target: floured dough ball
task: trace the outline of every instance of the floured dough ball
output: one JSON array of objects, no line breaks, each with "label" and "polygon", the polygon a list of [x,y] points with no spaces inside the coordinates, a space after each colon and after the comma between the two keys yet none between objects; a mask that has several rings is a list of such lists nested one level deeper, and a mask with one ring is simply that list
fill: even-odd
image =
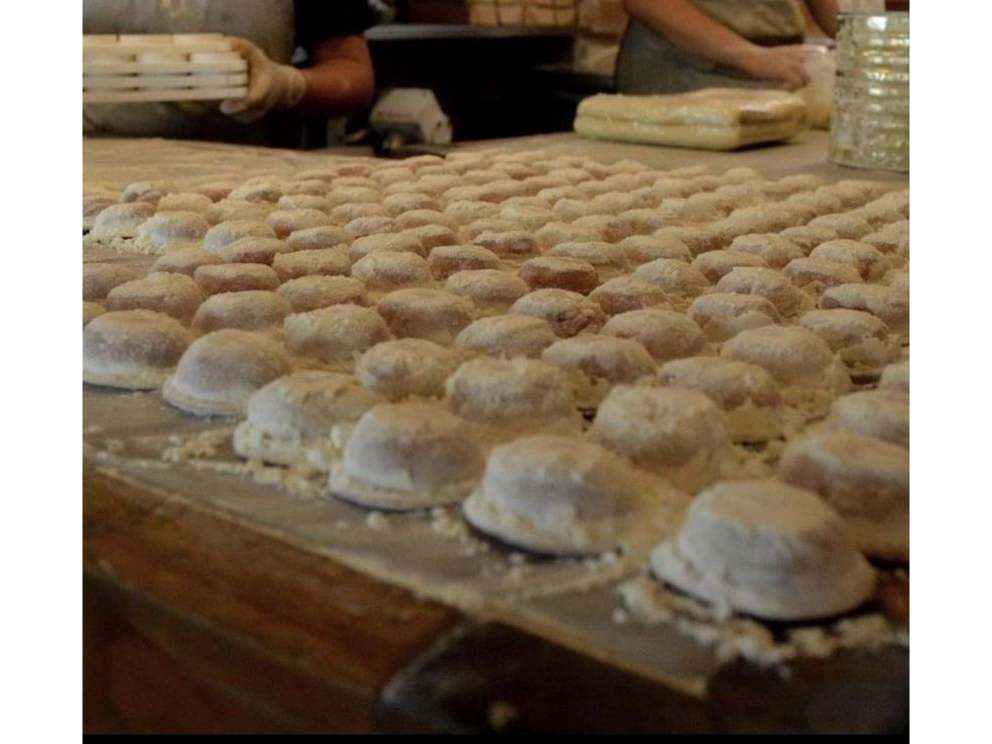
[{"label": "floured dough ball", "polygon": [[83,327],[84,329],[92,320],[106,312],[106,309],[98,303],[94,302],[83,301]]},{"label": "floured dough ball", "polygon": [[692,267],[704,276],[710,282],[715,283],[736,267],[767,267],[766,263],[760,256],[746,252],[731,250],[718,250],[704,253],[697,256],[692,263]]},{"label": "floured dough ball", "polygon": [[454,340],[455,347],[496,357],[508,357],[522,356],[532,358],[539,358],[542,352],[558,339],[548,323],[541,319],[522,315],[496,315],[475,320],[463,329]]},{"label": "floured dough ball", "polygon": [[330,470],[333,458],[339,454],[336,436],[378,402],[376,397],[350,375],[320,371],[303,371],[281,377],[260,389],[250,398],[247,409],[247,419],[239,424],[233,435],[233,448],[238,455],[245,458],[283,465],[309,466],[325,472]]},{"label": "floured dough ball", "polygon": [[542,434],[523,438],[495,448],[488,458],[483,479],[463,505],[465,517],[474,527],[504,542],[540,553],[559,555],[595,554],[620,547],[633,531],[654,521],[651,503],[660,497],[657,493],[644,493],[644,482],[623,459],[601,446],[577,437]]},{"label": "floured dough ball", "polygon": [[390,291],[406,287],[419,287],[431,284],[431,278],[427,260],[414,253],[403,253],[384,251],[367,255],[354,263],[351,268],[351,275],[365,284],[368,289],[378,291]]},{"label": "floured dough ball", "polygon": [[376,344],[391,338],[389,330],[382,318],[372,309],[349,304],[340,304],[307,312],[290,315],[284,321],[284,330],[288,349],[294,355],[320,361],[327,366],[340,370],[351,370],[358,356]]},{"label": "floured dough ball", "polygon": [[799,247],[807,255],[818,245],[824,242],[839,238],[838,233],[834,230],[822,227],[811,227],[807,225],[805,226],[796,226],[787,228],[778,233],[781,237],[785,238]]},{"label": "floured dough ball", "polygon": [[803,299],[802,293],[795,287],[789,279],[773,269],[744,267],[740,267],[732,270],[719,281],[716,288],[719,293],[731,293],[763,297],[773,304],[780,315],[787,317],[794,315],[800,310]]},{"label": "floured dough ball", "polygon": [[400,233],[402,235],[412,237],[420,241],[421,243],[428,252],[438,246],[455,245],[459,243],[459,238],[457,233],[453,230],[442,225],[425,225],[420,227],[410,228],[405,230]]},{"label": "floured dough ball", "polygon": [[281,328],[283,320],[293,311],[288,302],[274,292],[259,290],[231,292],[210,295],[198,308],[191,325],[194,330],[201,332],[208,332],[225,328],[232,328],[253,331],[271,331]]},{"label": "floured dough ball", "polygon": [[275,232],[269,225],[262,221],[254,220],[239,219],[221,222],[210,228],[204,236],[203,245],[205,249],[215,253],[222,247],[246,237],[275,238]]},{"label": "floured dough ball", "polygon": [[857,240],[874,231],[871,224],[863,218],[847,214],[840,213],[823,215],[815,218],[808,223],[809,227],[819,228],[820,227],[833,230],[838,234],[839,238]]},{"label": "floured dough ball", "polygon": [[208,222],[215,226],[224,222],[239,221],[259,222],[271,209],[271,205],[261,205],[242,200],[223,199],[210,207],[204,214]]},{"label": "floured dough ball", "polygon": [[848,535],[843,519],[813,492],[769,480],[719,482],[702,493],[690,504],[677,537],[660,544],[651,555],[650,566],[654,577],[714,606],[719,615],[735,612],[772,620],[792,621],[831,617],[859,607],[875,593],[875,574]]},{"label": "floured dough ball", "polygon": [[722,231],[711,225],[696,225],[692,226],[676,226],[663,228],[655,232],[654,236],[660,238],[673,238],[680,241],[686,245],[694,256],[712,250],[718,250],[725,247],[729,241]]},{"label": "floured dough ball", "polygon": [[886,256],[894,267],[902,266],[909,257],[909,235],[904,235],[880,232],[876,232],[863,237],[860,242],[870,245]]},{"label": "floured dough ball", "polygon": [[288,253],[292,251],[286,242],[275,238],[246,237],[220,247],[214,252],[227,263],[246,263],[271,265],[277,255]]},{"label": "floured dough ball", "polygon": [[227,263],[201,266],[194,271],[193,277],[196,283],[205,294],[210,295],[228,292],[238,292],[250,290],[262,290],[273,291],[277,289],[280,283],[277,275],[271,267],[263,264],[243,263]]},{"label": "floured dough ball", "polygon": [[541,256],[525,261],[519,271],[519,275],[527,284],[531,290],[551,288],[566,290],[588,295],[600,282],[596,270],[591,264],[577,259],[548,256]]},{"label": "floured dough ball", "polygon": [[538,254],[539,252],[536,239],[528,232],[509,230],[500,232],[488,230],[477,235],[471,239],[472,243],[488,249],[501,258],[512,260],[524,260]]},{"label": "floured dough ball", "polygon": [[344,248],[353,241],[350,234],[342,228],[336,226],[326,225],[297,230],[290,233],[285,239],[288,246],[295,252],[334,248]]},{"label": "floured dough ball", "polygon": [[588,334],[560,340],[547,348],[541,356],[542,360],[559,368],[567,373],[572,384],[578,406],[584,409],[596,408],[614,385],[636,382],[654,373],[656,366],[651,354],[637,341],[613,336]]},{"label": "floured dough ball", "polygon": [[432,248],[428,258],[428,266],[433,277],[438,280],[444,280],[456,272],[472,270],[499,269],[501,263],[499,257],[491,251],[478,245],[443,245]]},{"label": "floured dough ball", "polygon": [[791,442],[783,453],[778,466],[778,477],[788,483],[817,493],[841,515],[857,547],[869,556],[886,560],[909,561],[909,508],[910,472],[908,451],[892,444],[841,431],[820,431],[807,434]]},{"label": "floured dough ball", "polygon": [[909,394],[890,390],[867,390],[852,393],[835,400],[826,421],[826,428],[841,429],[894,444],[908,449],[910,441],[910,407]]},{"label": "floured dough ball", "polygon": [[394,183],[408,182],[415,180],[415,175],[413,170],[407,167],[398,166],[396,167],[389,167],[380,169],[371,173],[369,177],[382,188]]},{"label": "floured dough ball", "polygon": [[384,216],[365,216],[356,218],[345,224],[345,229],[355,238],[363,237],[394,232],[397,228],[392,218]]},{"label": "floured dough ball", "polygon": [[197,212],[161,211],[139,225],[135,242],[135,248],[143,252],[159,254],[176,247],[196,244],[206,235],[210,224]]},{"label": "floured dough ball", "polygon": [[345,225],[354,220],[362,218],[392,218],[387,209],[380,204],[372,203],[346,203],[335,206],[331,209],[329,214],[331,222],[341,225]]},{"label": "floured dough ball", "polygon": [[663,476],[685,492],[694,493],[723,475],[727,460],[729,441],[723,414],[707,396],[694,390],[674,387],[661,388],[657,387],[620,385],[613,388],[598,408],[591,431],[593,438],[633,461],[635,465]]},{"label": "floured dough ball", "polygon": [[633,277],[646,281],[659,287],[671,297],[686,300],[697,297],[705,292],[710,286],[708,281],[704,275],[683,261],[674,259],[657,259],[639,266],[633,273]]},{"label": "floured dough ball", "polygon": [[870,284],[850,283],[828,289],[822,295],[819,305],[824,309],[844,308],[869,312],[884,321],[892,332],[902,334],[908,338],[910,314],[910,305],[908,295],[880,285]]},{"label": "floured dough ball", "polygon": [[151,268],[151,272],[162,272],[182,274],[193,277],[197,268],[203,266],[221,264],[224,259],[200,247],[191,247],[175,250],[171,250],[156,259]]},{"label": "floured dough ball", "polygon": [[777,384],[768,372],[756,365],[714,357],[695,357],[667,362],[659,368],[657,378],[663,386],[693,389],[708,396],[724,413],[727,431],[733,442],[758,443],[782,437],[784,429],[782,398]]},{"label": "floured dough ball", "polygon": [[582,261],[593,266],[597,272],[600,282],[626,273],[628,266],[627,258],[624,250],[619,246],[600,241],[589,241],[587,242],[570,242],[560,243],[548,250],[548,256],[566,258]]},{"label": "floured dough ball", "polygon": [[132,238],[136,236],[141,225],[155,214],[155,209],[153,205],[142,202],[135,202],[126,204],[114,204],[103,209],[96,217],[92,228],[89,234],[89,238],[95,240],[108,240],[116,238]]},{"label": "floured dough ball", "polygon": [[615,315],[629,311],[650,308],[669,309],[669,304],[666,293],[660,288],[646,281],[630,276],[622,276],[611,279],[598,287],[590,293],[589,298],[598,303],[606,315]]},{"label": "floured dough ball", "polygon": [[851,383],[843,364],[826,343],[813,332],[801,327],[785,327],[775,325],[744,331],[727,341],[721,349],[721,357],[755,364],[767,370],[781,386],[784,400],[791,405],[799,407],[811,417],[821,416],[827,411],[833,398],[848,391]]},{"label": "floured dough ball", "polygon": [[436,210],[430,209],[417,209],[404,212],[394,218],[396,226],[401,230],[405,230],[420,227],[427,225],[439,225],[452,229],[456,228],[458,223],[452,218]]},{"label": "floured dough ball", "polygon": [[540,318],[548,322],[558,337],[571,337],[584,332],[597,332],[603,325],[605,317],[598,304],[578,293],[560,289],[539,289],[528,294],[516,301],[510,309],[510,313]]},{"label": "floured dough ball", "polygon": [[482,439],[488,443],[507,441],[524,434],[542,432],[581,433],[582,423],[567,376],[561,370],[540,361],[518,357],[512,359],[480,358],[463,363],[446,381],[447,402],[454,411],[473,425]]},{"label": "floured dough ball", "polygon": [[408,253],[423,257],[427,255],[420,241],[410,235],[390,234],[382,234],[380,235],[371,235],[359,238],[352,242],[349,251],[349,256],[354,263],[369,255],[380,253]]},{"label": "floured dough ball", "polygon": [[341,276],[349,274],[351,270],[351,262],[346,252],[341,248],[325,248],[321,249],[302,250],[276,255],[271,266],[282,282],[306,276]]},{"label": "floured dough ball", "polygon": [[173,189],[169,184],[162,182],[141,181],[128,184],[121,193],[120,198],[121,203],[143,202],[156,205],[158,201]]},{"label": "floured dough ball", "polygon": [[325,197],[321,194],[284,194],[276,204],[277,210],[295,210],[299,209],[316,210],[326,214],[330,211],[330,206]]},{"label": "floured dough ball", "polygon": [[208,334],[193,342],[182,356],[174,373],[166,381],[162,390],[163,399],[185,412],[200,416],[232,416],[244,414],[249,399],[254,392],[273,380],[290,372],[290,360],[281,343],[268,334],[234,329],[222,329]]},{"label": "floured dough ball", "polygon": [[326,195],[329,203],[333,206],[351,203],[370,203],[377,204],[381,202],[382,195],[376,187],[357,185],[346,185],[347,182],[341,184],[341,179],[335,179],[334,186]]},{"label": "floured dough ball", "polygon": [[[810,250],[805,250],[798,244],[781,235],[769,233],[770,234],[751,234],[735,237],[730,246],[730,252],[748,253],[761,258],[768,267],[778,269],[785,267],[791,260],[804,257],[808,254]],[[703,258],[709,254],[704,254],[699,258]]]},{"label": "floured dough ball", "polygon": [[462,361],[462,355],[438,344],[422,339],[407,338],[380,342],[364,353],[356,366],[355,374],[367,388],[380,396],[389,400],[397,401],[412,397],[439,398],[444,396],[445,381],[457,368]]},{"label": "floured dough ball", "polygon": [[576,226],[570,223],[550,223],[532,233],[533,238],[537,243],[539,250],[534,250],[535,255],[541,250],[545,251],[560,243],[575,241],[600,241],[603,237],[600,230],[589,227]]},{"label": "floured dough ball", "polygon": [[765,297],[758,295],[717,292],[696,298],[689,307],[687,311],[688,316],[699,326],[710,341],[719,343],[731,338],[741,331],[780,323],[781,317],[776,307]]},{"label": "floured dough ball", "polygon": [[822,260],[835,262],[850,266],[855,269],[863,280],[869,282],[876,282],[882,279],[892,268],[891,262],[873,246],[855,240],[838,239],[823,243],[813,249],[808,260]]},{"label": "floured dough ball", "polygon": [[143,278],[123,283],[113,288],[107,295],[105,305],[110,310],[146,309],[172,316],[184,324],[190,321],[204,296],[196,282],[184,275],[167,273],[152,273]]},{"label": "floured dough ball", "polygon": [[474,319],[474,307],[471,300],[443,290],[427,289],[401,289],[386,295],[377,305],[378,312],[383,317],[395,336],[399,338],[413,337],[427,339],[443,345],[450,345],[457,334]]},{"label": "floured dough ball", "polygon": [[899,392],[909,394],[910,390],[910,365],[908,360],[888,365],[883,371],[879,383],[879,389],[888,391]]},{"label": "floured dough ball", "polygon": [[228,196],[232,199],[238,199],[256,203],[264,203],[275,204],[283,194],[282,189],[274,180],[264,177],[250,179],[233,189]]},{"label": "floured dough ball", "polygon": [[373,508],[389,510],[413,510],[459,502],[469,494],[481,475],[484,465],[483,453],[465,421],[438,405],[418,402],[376,405],[361,417],[347,441],[342,456],[332,467],[329,483],[332,494],[348,501]]},{"label": "floured dough ball", "polygon": [[516,232],[517,224],[509,221],[496,218],[487,218],[474,221],[461,227],[461,234],[469,241],[474,243],[477,237],[487,233],[492,233],[501,234],[505,232]]},{"label": "floured dough ball", "polygon": [[148,390],[158,388],[178,362],[191,340],[187,330],[172,317],[148,310],[139,309],[103,313],[84,326],[83,338],[83,381],[90,384],[130,390]]},{"label": "floured dough ball", "polygon": [[617,245],[624,250],[629,263],[633,266],[638,266],[661,258],[681,260],[687,263],[692,260],[692,253],[683,241],[671,236],[643,235],[634,235],[624,239]]},{"label": "floured dough ball", "polygon": [[843,309],[811,311],[805,314],[800,321],[801,326],[812,331],[822,338],[841,357],[853,379],[877,379],[883,367],[897,359],[900,353],[899,343],[889,338],[888,328],[883,321],[867,312]]},{"label": "floured dough ball", "polygon": [[446,291],[470,299],[481,314],[492,313],[497,314],[506,312],[517,300],[527,294],[529,290],[525,282],[516,275],[493,269],[483,269],[457,272],[449,276],[445,284]]},{"label": "floured dough ball", "polygon": [[457,223],[463,225],[469,224],[478,220],[497,218],[501,209],[499,205],[487,202],[468,200],[459,200],[448,203],[444,208],[443,213]]},{"label": "floured dough ball", "polygon": [[139,275],[133,270],[122,264],[112,263],[89,262],[83,264],[83,301],[90,301],[103,300],[111,290],[120,285],[138,279]]},{"label": "floured dough ball", "polygon": [[293,312],[299,313],[340,304],[349,304],[365,306],[370,302],[364,284],[356,278],[341,276],[321,276],[315,275],[301,277],[284,282],[277,291],[292,307]]},{"label": "floured dough ball", "polygon": [[101,191],[96,193],[84,193],[82,206],[83,216],[83,228],[84,232],[92,229],[96,218],[103,210],[117,203],[117,198],[112,192],[105,193]]},{"label": "floured dough ball", "polygon": [[540,204],[508,204],[502,207],[499,213],[500,218],[513,222],[518,225],[520,229],[529,230],[537,230],[549,223],[560,220],[559,216],[554,214],[542,201]]},{"label": "floured dough ball", "polygon": [[706,338],[700,327],[688,316],[682,313],[664,309],[651,308],[614,315],[603,327],[601,332],[605,335],[635,340],[641,344],[658,363],[674,359],[698,355],[708,351]]}]

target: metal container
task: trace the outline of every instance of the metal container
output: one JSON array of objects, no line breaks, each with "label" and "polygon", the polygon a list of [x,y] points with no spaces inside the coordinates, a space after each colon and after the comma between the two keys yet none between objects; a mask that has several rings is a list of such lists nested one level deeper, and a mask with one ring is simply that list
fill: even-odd
[{"label": "metal container", "polygon": [[837,36],[837,73],[834,94],[830,157],[833,162],[848,166],[909,172],[910,112],[910,46],[908,13],[886,13],[874,14],[850,13],[840,15]]}]

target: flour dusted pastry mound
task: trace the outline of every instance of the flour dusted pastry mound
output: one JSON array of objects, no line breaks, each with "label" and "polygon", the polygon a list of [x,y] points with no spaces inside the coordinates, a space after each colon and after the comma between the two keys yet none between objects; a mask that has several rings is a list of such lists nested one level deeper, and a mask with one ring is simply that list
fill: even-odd
[{"label": "flour dusted pastry mound", "polygon": [[472,322],[461,331],[454,340],[454,347],[497,357],[509,357],[522,356],[532,358],[539,358],[544,350],[556,341],[557,337],[548,323],[539,318],[520,315],[499,315],[481,318]]},{"label": "flour dusted pastry mound", "polygon": [[696,298],[688,308],[687,314],[703,331],[705,335],[710,341],[718,343],[731,338],[742,331],[779,323],[781,318],[776,306],[763,296],[757,295],[716,292]]},{"label": "flour dusted pastry mound", "polygon": [[380,342],[361,355],[355,369],[355,375],[369,390],[388,400],[397,401],[412,397],[439,398],[444,396],[444,386],[447,379],[463,361],[463,355],[433,342],[422,339],[408,338]]},{"label": "flour dusted pastry mound", "polygon": [[819,260],[832,261],[853,267],[865,282],[876,282],[882,279],[893,267],[890,261],[877,249],[865,243],[853,240],[838,239],[820,243],[810,254],[810,260]]},{"label": "flour dusted pastry mound", "polygon": [[791,405],[797,406],[810,416],[815,417],[825,413],[834,397],[849,391],[851,383],[843,364],[826,343],[813,332],[801,327],[786,327],[774,325],[743,331],[725,343],[721,350],[721,357],[755,364],[767,370],[781,386],[784,400]]},{"label": "flour dusted pastry mound", "polygon": [[839,355],[854,379],[877,379],[883,367],[899,358],[900,347],[897,341],[890,339],[887,327],[883,321],[867,312],[843,309],[810,311],[801,318],[800,325],[817,334]]},{"label": "flour dusted pastry mound", "polygon": [[589,294],[589,298],[598,304],[606,315],[611,316],[630,311],[650,308],[671,309],[666,293],[660,288],[650,283],[632,276],[622,276],[606,281]]},{"label": "flour dusted pastry mound", "polygon": [[273,205],[261,205],[243,200],[226,198],[213,204],[204,214],[205,218],[213,225],[227,222],[244,220],[258,223],[271,209]]},{"label": "flour dusted pastry mound", "polygon": [[285,241],[293,251],[309,251],[339,247],[343,249],[354,240],[351,235],[341,227],[329,225],[325,225],[295,230],[285,237]]},{"label": "flour dusted pastry mound", "polygon": [[341,276],[348,275],[351,270],[351,262],[347,254],[341,247],[336,248],[329,248],[298,250],[288,253],[280,254],[274,257],[272,267],[281,281],[285,282],[305,276]]},{"label": "flour dusted pastry mound", "polygon": [[133,249],[143,253],[160,254],[177,247],[194,245],[200,242],[210,227],[205,218],[198,213],[177,211],[167,212],[160,211],[142,223],[138,228],[136,236],[132,245]]},{"label": "flour dusted pastry mound", "polygon": [[83,381],[90,384],[130,390],[148,390],[158,388],[178,362],[191,340],[189,334],[178,321],[166,315],[148,310],[139,309],[103,313],[86,324],[83,333]]},{"label": "flour dusted pastry mound", "polygon": [[908,393],[890,390],[867,390],[852,393],[835,400],[825,424],[826,428],[841,429],[894,444],[908,449],[910,441],[910,402]]},{"label": "flour dusted pastry mound", "polygon": [[107,207],[98,213],[94,221],[93,226],[87,238],[87,242],[110,241],[114,239],[123,239],[135,237],[141,225],[155,214],[155,208],[150,204],[139,202],[124,204],[115,204]]},{"label": "flour dusted pastry mound", "polygon": [[290,372],[290,360],[281,343],[268,334],[234,329],[222,329],[208,334],[193,342],[182,356],[173,374],[166,380],[162,390],[163,399],[185,412],[200,416],[232,416],[244,414],[250,396],[259,388]]},{"label": "flour dusted pastry mound", "polygon": [[290,304],[276,293],[262,290],[248,290],[250,291],[228,292],[210,295],[198,308],[191,324],[193,329],[199,332],[208,332],[225,328],[234,328],[244,330],[270,331],[280,329],[284,320],[292,311]]},{"label": "flour dusted pastry mound", "polygon": [[677,536],[657,546],[650,559],[651,570],[656,578],[714,606],[720,614],[735,612],[771,620],[794,621],[830,617],[857,608],[874,594],[875,574],[847,534],[843,519],[813,492],[771,480],[723,481],[707,489],[690,504]]},{"label": "flour dusted pastry mound", "polygon": [[188,324],[204,296],[197,284],[187,276],[168,273],[153,273],[144,277],[117,285],[107,295],[105,305],[108,310],[146,309],[172,316],[182,322]]},{"label": "flour dusted pastry mound", "polygon": [[571,223],[562,223],[552,222],[533,232],[533,238],[536,242],[539,249],[534,249],[534,255],[541,250],[545,251],[556,245],[564,242],[581,241],[598,241],[604,239],[600,230],[589,226],[578,226]]},{"label": "flour dusted pastry mound", "polygon": [[657,259],[639,266],[633,273],[633,277],[646,281],[659,287],[671,297],[689,300],[703,294],[711,285],[704,275],[683,261],[674,259]]},{"label": "flour dusted pastry mound", "polygon": [[658,369],[657,379],[663,386],[693,389],[708,396],[724,413],[727,432],[734,442],[758,443],[781,437],[784,431],[783,402],[778,385],[769,373],[756,365],[714,357],[695,357],[667,362]]},{"label": "flour dusted pastry mound", "polygon": [[668,240],[675,239],[686,245],[693,256],[713,250],[717,250],[727,247],[729,240],[726,231],[714,225],[679,225],[662,228],[653,233],[654,237]]},{"label": "flour dusted pastry mound", "polygon": [[584,333],[593,333],[602,328],[605,317],[598,304],[578,293],[559,289],[540,289],[526,295],[515,302],[510,309],[511,314],[526,315],[543,319],[548,322],[559,337],[569,337]]},{"label": "flour dusted pastry mound", "polygon": [[363,415],[345,444],[341,458],[333,463],[329,481],[331,493],[345,500],[369,507],[387,510],[413,510],[459,502],[471,492],[485,467],[483,454],[468,425],[456,415],[435,404],[415,402],[376,405]]},{"label": "flour dusted pastry mound", "polygon": [[891,331],[905,336],[908,342],[910,315],[910,305],[908,295],[881,285],[852,283],[826,289],[819,302],[820,308],[827,309],[844,308],[869,312],[884,321]]},{"label": "flour dusted pastry mound", "polygon": [[456,200],[448,203],[444,208],[443,213],[462,226],[483,219],[497,218],[501,209],[499,205],[493,203],[474,200]]},{"label": "flour dusted pastry mound", "polygon": [[[529,235],[525,232],[517,230],[516,223],[496,217],[490,217],[473,221],[461,227],[460,232],[467,241],[474,243],[477,238],[486,235],[486,241],[497,235],[502,236],[508,233],[511,237],[504,239],[511,245],[515,243],[522,250],[529,250],[528,247],[535,238],[529,240]],[[510,258],[508,255],[503,258]]]},{"label": "flour dusted pastry mound", "polygon": [[270,266],[258,263],[225,263],[203,265],[194,270],[193,277],[195,283],[206,295],[253,290],[261,290],[274,291],[280,284],[278,276]]},{"label": "flour dusted pastry mound", "polygon": [[643,346],[635,340],[603,335],[588,334],[558,341],[546,349],[541,356],[542,360],[563,370],[568,374],[572,384],[578,406],[583,409],[593,409],[600,403],[614,385],[626,383],[633,383],[654,373],[656,366],[653,358]]},{"label": "flour dusted pastry mound", "polygon": [[589,294],[600,283],[595,267],[584,261],[571,258],[548,256],[540,256],[526,261],[519,270],[519,275],[527,284],[531,290],[552,288],[566,290],[585,295]]},{"label": "flour dusted pastry mound", "polygon": [[83,327],[84,329],[92,320],[106,312],[105,308],[101,305],[99,303],[83,301]]},{"label": "flour dusted pastry mound", "polygon": [[888,365],[882,372],[879,383],[879,389],[883,390],[906,393],[910,393],[910,369],[909,360]]},{"label": "flour dusted pastry mound", "polygon": [[266,223],[274,230],[276,237],[284,239],[296,231],[325,226],[329,226],[333,224],[331,217],[322,210],[307,208],[297,208],[295,209],[280,209],[270,212],[266,218]]},{"label": "flour dusted pastry mound", "polygon": [[439,211],[431,209],[416,209],[407,211],[395,216],[394,220],[397,227],[401,230],[405,230],[413,228],[422,227],[426,225],[438,225],[443,226],[449,229],[454,229],[458,225],[457,221]]},{"label": "flour dusted pastry mound", "polygon": [[471,238],[471,242],[488,249],[502,258],[512,260],[524,260],[539,253],[536,238],[527,232],[514,230],[498,231],[487,230]]},{"label": "flour dusted pastry mound", "polygon": [[356,239],[352,242],[349,251],[349,256],[354,263],[369,255],[380,253],[410,253],[425,258],[426,253],[421,242],[412,236],[397,234],[374,234]]},{"label": "flour dusted pastry mound", "polygon": [[363,283],[355,278],[343,276],[328,276],[315,275],[304,276],[284,282],[277,290],[278,294],[289,302],[294,312],[300,313],[340,304],[350,304],[364,306],[369,305],[369,299]]},{"label": "flour dusted pastry mound", "polygon": [[450,345],[457,334],[475,318],[474,306],[470,300],[443,290],[429,289],[401,289],[386,295],[377,305],[378,312],[385,320],[394,335],[398,338],[414,337],[427,339],[443,345]]},{"label": "flour dusted pastry mound", "polygon": [[782,237],[797,245],[807,255],[818,245],[831,240],[839,238],[838,233],[834,230],[823,227],[812,227],[806,225],[786,228],[777,234]]},{"label": "flour dusted pastry mound", "polygon": [[865,219],[849,214],[840,213],[823,215],[815,218],[808,223],[809,228],[825,228],[835,231],[840,238],[858,240],[873,231],[871,224]]},{"label": "flour dusted pastry mound", "polygon": [[674,359],[697,355],[708,351],[705,335],[697,324],[685,314],[665,309],[648,308],[650,309],[630,311],[613,316],[602,328],[602,333],[606,335],[635,340],[641,344],[658,363]]},{"label": "flour dusted pastry mound", "polygon": [[229,198],[243,200],[255,203],[275,204],[283,194],[281,187],[274,180],[264,177],[252,178],[233,188],[229,194]]},{"label": "flour dusted pastry mound", "polygon": [[716,250],[701,254],[693,260],[692,267],[704,276],[710,283],[715,283],[736,267],[767,267],[766,262],[760,256],[747,252],[731,250]]},{"label": "flour dusted pastry mound", "polygon": [[432,248],[428,257],[428,265],[431,275],[438,280],[445,280],[453,274],[460,271],[481,270],[495,270],[500,268],[501,262],[498,256],[488,249],[475,245],[442,245]]},{"label": "flour dusted pastry mound", "polygon": [[223,263],[223,259],[199,246],[172,250],[158,257],[152,265],[151,272],[162,272],[182,274],[193,277],[197,268],[201,266],[212,265]]},{"label": "flour dusted pastry mound", "polygon": [[246,237],[276,238],[275,231],[265,222],[257,220],[238,219],[225,221],[216,224],[208,230],[203,239],[203,247],[212,252],[216,252],[222,247]]},{"label": "flour dusted pastry mound", "polygon": [[763,268],[739,267],[732,270],[719,281],[716,287],[718,292],[760,296],[771,302],[782,316],[788,317],[794,315],[800,310],[803,300],[802,294],[789,279],[773,269]]},{"label": "flour dusted pastry mound", "polygon": [[[791,260],[806,256],[809,252],[795,242],[780,234],[752,234],[742,235],[734,238],[730,245],[730,251],[740,253],[748,253],[761,258],[768,267],[776,269],[784,268]],[[703,254],[701,258],[708,254]]]},{"label": "flour dusted pastry mound", "polygon": [[414,253],[384,251],[367,255],[354,263],[351,268],[351,275],[365,284],[368,289],[383,292],[404,288],[425,286],[431,283],[430,271],[426,260]]},{"label": "flour dusted pastry mound", "polygon": [[419,227],[410,228],[403,230],[400,234],[406,236],[412,237],[420,241],[427,252],[438,246],[453,245],[459,244],[459,237],[455,230],[442,225],[424,225]]},{"label": "flour dusted pastry mound", "polygon": [[624,249],[616,245],[600,241],[573,241],[556,244],[548,252],[548,256],[555,257],[569,258],[585,262],[594,267],[600,280],[604,281],[626,273],[628,266],[627,258]]},{"label": "flour dusted pastry mound", "polygon": [[542,432],[581,433],[582,423],[567,375],[555,367],[540,361],[519,357],[508,359],[482,357],[463,363],[446,381],[447,401],[453,410],[472,424],[485,442],[507,441],[524,434]]},{"label": "flour dusted pastry mound", "polygon": [[330,212],[330,206],[326,199],[322,194],[284,194],[275,204],[277,210],[284,210],[311,209],[319,211],[325,214]]},{"label": "flour dusted pastry mound", "polygon": [[216,254],[228,263],[247,263],[271,265],[277,255],[291,252],[292,250],[286,242],[275,238],[266,238],[249,236],[221,246],[215,250]]},{"label": "flour dusted pastry mound", "polygon": [[317,360],[340,371],[352,369],[358,356],[376,344],[391,338],[390,331],[382,317],[373,309],[350,304],[339,304],[307,312],[290,315],[284,321],[284,330],[288,349],[293,355]]},{"label": "flour dusted pastry mound", "polygon": [[120,285],[138,279],[139,275],[133,270],[121,264],[111,263],[90,262],[83,264],[82,275],[82,300],[87,301],[103,300],[111,290]]},{"label": "flour dusted pastry mound", "polygon": [[477,529],[502,541],[532,551],[554,555],[578,555],[599,553],[621,547],[637,529],[650,529],[657,520],[657,507],[674,497],[662,487],[653,492],[645,487],[645,479],[633,471],[622,458],[595,443],[576,437],[543,434],[522,438],[495,448],[487,459],[484,477],[463,505],[464,516]]},{"label": "flour dusted pastry mound", "polygon": [[726,466],[729,442],[724,416],[715,403],[702,393],[684,388],[619,385],[614,387],[600,405],[591,430],[594,439],[629,458],[638,466],[663,476],[681,489],[692,494],[722,476]]},{"label": "flour dusted pastry mound", "polygon": [[238,456],[283,465],[311,466],[325,472],[330,470],[333,458],[339,454],[338,435],[349,424],[356,421],[377,402],[376,396],[366,390],[353,376],[323,371],[301,371],[281,377],[263,387],[251,396],[247,409],[247,419],[239,424],[233,435],[233,447]]},{"label": "flour dusted pastry mound", "polygon": [[493,269],[482,269],[457,272],[449,276],[445,284],[445,290],[453,294],[467,298],[472,301],[478,311],[483,314],[492,313],[498,314],[506,312],[514,303],[529,292],[526,283],[516,275]]},{"label": "flour dusted pastry mound", "polygon": [[910,481],[909,452],[897,445],[842,431],[816,431],[792,441],[783,453],[778,466],[778,477],[786,482],[817,493],[842,516],[857,546],[867,555],[886,560],[909,561]]}]

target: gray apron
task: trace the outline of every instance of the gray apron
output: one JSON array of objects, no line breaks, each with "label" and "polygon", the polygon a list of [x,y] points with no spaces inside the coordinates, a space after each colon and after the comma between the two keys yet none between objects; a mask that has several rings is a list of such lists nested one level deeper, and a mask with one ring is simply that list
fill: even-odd
[{"label": "gray apron", "polygon": [[[83,34],[174,33],[218,32],[248,39],[260,47],[274,62],[289,64],[295,47],[295,25],[293,0],[84,0],[83,7]],[[274,139],[291,140],[300,136],[273,114],[247,125],[217,112],[217,103],[194,103],[185,104],[151,103],[86,105],[83,110],[83,131],[86,136],[158,137],[213,140],[265,144]]]},{"label": "gray apron", "polygon": [[[685,52],[661,38],[639,22],[631,20],[622,41],[616,69],[617,88],[623,94],[676,93],[714,87],[767,87],[767,82],[755,80],[735,70],[720,66],[702,57]],[[805,25],[804,17],[796,0],[692,0],[698,8],[745,38],[765,46],[802,42]]]}]

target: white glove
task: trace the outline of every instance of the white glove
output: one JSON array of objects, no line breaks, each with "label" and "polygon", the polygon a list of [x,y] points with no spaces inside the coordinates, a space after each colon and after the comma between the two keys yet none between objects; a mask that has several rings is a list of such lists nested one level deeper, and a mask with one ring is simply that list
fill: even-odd
[{"label": "white glove", "polygon": [[244,38],[233,38],[232,49],[240,53],[243,58],[247,60],[249,77],[247,96],[242,99],[230,99],[222,102],[219,109],[223,114],[231,116],[245,123],[249,123],[259,118],[269,111],[292,108],[301,100],[306,90],[306,82],[303,73],[289,65],[282,65],[274,62],[257,46]]}]

